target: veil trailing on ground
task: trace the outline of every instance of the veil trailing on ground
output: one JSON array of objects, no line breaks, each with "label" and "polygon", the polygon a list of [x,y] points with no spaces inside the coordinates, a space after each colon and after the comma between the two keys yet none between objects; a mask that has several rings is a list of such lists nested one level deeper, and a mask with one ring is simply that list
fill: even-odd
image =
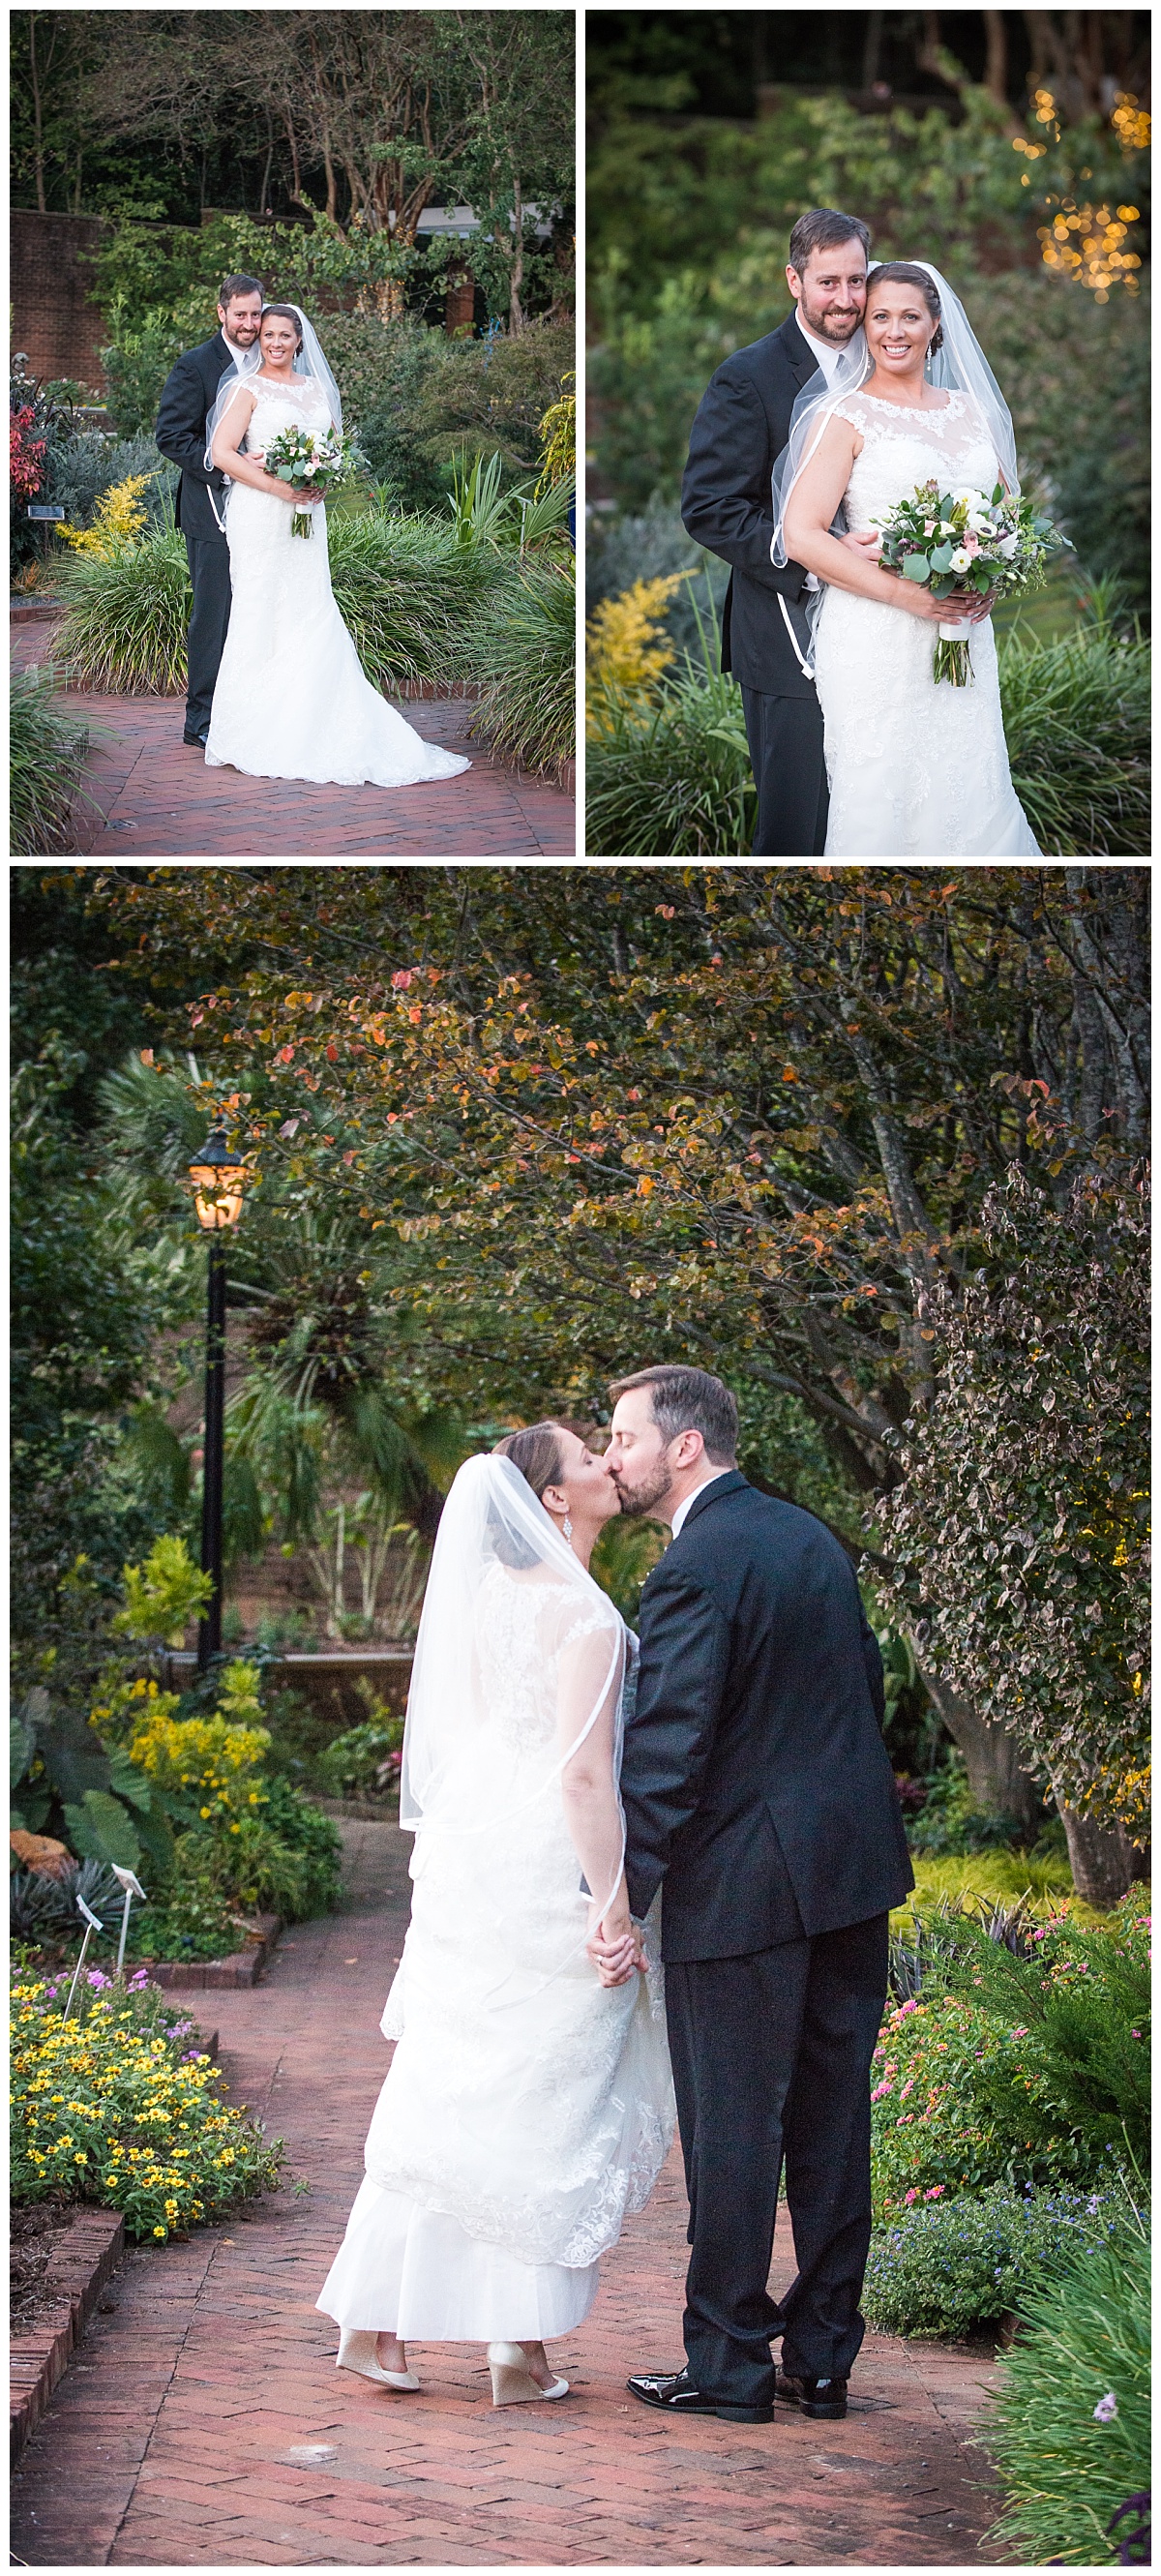
[{"label": "veil trailing on ground", "polygon": [[[296,305],[289,307],[296,315],[302,335],[302,345],[294,358],[293,373],[319,382],[326,394],[335,430],[342,432],[342,403],[338,387],[312,325],[301,309]],[[240,384],[245,385],[256,376],[262,364],[260,344],[257,340],[244,356],[239,367],[232,367],[224,376],[207,418],[204,462],[208,471],[212,465],[212,448],[215,435]],[[230,494],[228,485],[223,500],[223,518]]]},{"label": "veil trailing on ground", "polygon": [[[506,1871],[534,1866],[538,1848],[556,1847],[567,1824],[568,1768],[584,1746],[618,1778],[627,1632],[612,1604],[580,1563],[518,1469],[504,1456],[470,1458],[458,1472],[442,1512],[418,1633],[403,1747],[400,1823],[417,1834],[417,1869],[424,1845],[451,1840],[460,1848],[464,1870],[502,1887]],[[603,1908],[616,1892],[623,1861],[623,1823],[618,1846],[601,1861],[609,1883],[590,1890]],[[578,1940],[583,1944],[585,1924],[578,1910]]]},{"label": "veil trailing on ground", "polygon": [[[1013,422],[995,377],[974,334],[961,301],[931,261],[917,260],[907,263],[923,269],[932,279],[940,300],[943,344],[926,362],[925,379],[935,387],[965,393],[973,399],[985,423],[1006,487],[1014,497],[1020,493]],[[788,559],[784,538],[784,519],[791,492],[816,451],[829,421],[841,400],[864,384],[874,371],[874,362],[861,329],[843,354],[829,386],[820,368],[794,401],[788,442],[775,463],[772,480],[774,530],[769,551],[772,564],[783,569]],[[822,587],[804,602],[812,628],[825,593]]]}]

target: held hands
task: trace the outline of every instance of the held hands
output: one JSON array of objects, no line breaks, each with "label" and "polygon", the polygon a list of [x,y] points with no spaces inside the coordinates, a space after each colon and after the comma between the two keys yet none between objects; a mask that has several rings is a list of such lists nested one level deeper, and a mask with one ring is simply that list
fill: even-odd
[{"label": "held hands", "polygon": [[591,1909],[586,1950],[603,1986],[610,1988],[625,1984],[636,1971],[644,1972],[648,1965],[641,1930],[632,1923],[626,1902],[621,1897],[608,1908],[603,1919]]}]

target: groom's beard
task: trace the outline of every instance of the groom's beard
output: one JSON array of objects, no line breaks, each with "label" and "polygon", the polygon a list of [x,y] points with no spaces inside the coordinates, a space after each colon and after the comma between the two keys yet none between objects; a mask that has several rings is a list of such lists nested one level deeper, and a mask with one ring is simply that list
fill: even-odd
[{"label": "groom's beard", "polygon": [[614,1473],[613,1482],[620,1499],[621,1514],[626,1517],[644,1517],[651,1513],[656,1504],[665,1500],[671,1489],[671,1474],[667,1467],[659,1467],[650,1480],[634,1488],[625,1486]]},{"label": "groom's beard", "polygon": [[[852,321],[846,316],[838,316],[829,310],[816,317],[801,300],[799,310],[804,325],[819,338],[838,348],[849,346],[861,325],[862,316],[856,313]],[[842,328],[836,327],[841,322]]]}]

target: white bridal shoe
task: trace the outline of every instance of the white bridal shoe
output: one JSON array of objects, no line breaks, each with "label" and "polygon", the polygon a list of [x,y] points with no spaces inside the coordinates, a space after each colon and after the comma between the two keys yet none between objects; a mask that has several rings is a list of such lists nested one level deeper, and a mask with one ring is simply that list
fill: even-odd
[{"label": "white bridal shoe", "polygon": [[529,2372],[525,2350],[519,2343],[499,2341],[488,2344],[487,2357],[491,2376],[494,2407],[546,2399],[559,2399],[569,2392],[569,2382],[560,2378],[547,2388],[542,2388]]},{"label": "white bridal shoe", "polygon": [[383,2369],[377,2358],[378,2331],[342,2330],[336,2365],[399,2392],[419,2392],[420,2380],[412,2371],[394,2372]]}]

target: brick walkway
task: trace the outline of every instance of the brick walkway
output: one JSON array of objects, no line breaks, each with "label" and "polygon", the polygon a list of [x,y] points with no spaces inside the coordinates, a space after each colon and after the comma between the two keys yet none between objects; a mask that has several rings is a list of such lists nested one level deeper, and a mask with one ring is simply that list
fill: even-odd
[{"label": "brick walkway", "polygon": [[[208,769],[199,751],[181,742],[183,701],[69,693],[69,700],[94,734],[84,782],[97,810],[80,824],[80,853],[97,858],[209,857],[498,859],[573,858],[576,854],[575,800],[545,782],[501,767],[468,734],[474,707],[464,700],[393,702],[422,737],[468,755],[473,769],[449,780],[399,789],[347,788],[243,777],[231,770]],[[50,659],[55,628],[39,621],[12,629],[13,663],[21,668]]]},{"label": "brick walkway", "polygon": [[[593,2316],[553,2352],[576,2392],[560,2406],[492,2411],[482,2351],[465,2347],[415,2347],[425,2395],[396,2399],[333,2369],[334,2329],[313,2307],[360,2177],[362,2140],[386,2059],[377,2024],[405,1923],[407,1838],[380,1824],[346,1824],[350,1876],[344,1913],[292,1931],[261,1988],[209,1997],[234,2095],[262,2113],[290,2144],[288,2187],[258,2213],[197,2234],[188,2244],[130,2253],[109,2289],[117,2311],[98,2315],[28,2448],[12,2496],[16,2561],[47,2566],[323,2565],[974,2566],[993,2562],[979,2538],[995,2511],[980,2453],[967,2446],[987,2364],[934,2348],[868,2338],[845,2424],[810,2424],[781,2408],[772,2427],[732,2427],[709,2418],[673,2425],[639,2407],[623,2390],[630,2367],[678,2361],[685,2206],[676,2164],[607,2265]],[[779,2239],[773,2280],[790,2277],[790,2247]]]}]

